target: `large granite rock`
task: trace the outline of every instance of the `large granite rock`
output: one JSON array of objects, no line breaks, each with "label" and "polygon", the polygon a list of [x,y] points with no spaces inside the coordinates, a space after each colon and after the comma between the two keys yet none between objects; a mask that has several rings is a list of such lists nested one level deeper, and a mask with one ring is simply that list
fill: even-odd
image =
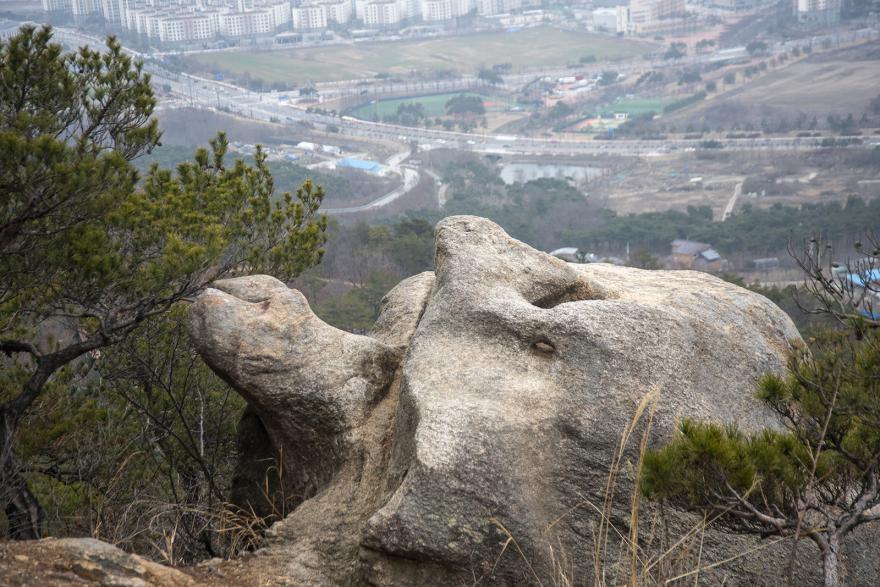
[{"label": "large granite rock", "polygon": [[[224,281],[201,296],[194,307],[192,334],[205,360],[249,401],[285,466],[287,481],[305,500],[287,518],[273,527],[269,546],[238,565],[254,565],[263,582],[283,584],[556,584],[562,579],[592,584],[595,533],[603,510],[626,535],[632,486],[631,461],[650,419],[649,442],[662,442],[682,415],[733,423],[752,430],[777,423],[751,395],[762,372],[783,370],[787,351],[800,337],[788,317],[765,298],[703,273],[648,271],[604,265],[570,265],[516,241],[487,219],[460,216],[445,219],[437,226],[435,271],[407,279],[385,297],[381,317],[370,336],[357,336],[334,329],[313,316],[301,294],[266,276]],[[771,548],[712,571],[729,584],[774,583],[784,565],[785,554]],[[622,435],[647,396],[652,399],[621,460],[619,480],[610,508],[604,508],[609,470]],[[708,532],[700,556],[711,561],[755,546],[753,542]],[[686,529],[689,518],[679,515],[672,522]],[[618,570],[609,563],[607,581]]]}]

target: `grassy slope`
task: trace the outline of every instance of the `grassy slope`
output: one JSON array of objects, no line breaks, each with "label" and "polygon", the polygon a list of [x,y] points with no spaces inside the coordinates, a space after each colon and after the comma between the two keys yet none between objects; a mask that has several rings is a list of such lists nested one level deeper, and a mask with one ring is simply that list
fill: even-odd
[{"label": "grassy slope", "polygon": [[515,70],[564,65],[577,62],[583,56],[593,55],[597,58],[620,59],[644,53],[650,47],[647,43],[626,39],[540,27],[509,33],[490,33],[417,41],[368,43],[256,53],[238,52],[209,53],[192,57],[196,68],[208,71],[224,71],[237,75],[247,73],[268,82],[283,81],[329,81],[374,77],[378,72],[403,75],[415,70],[453,70],[465,73],[472,72],[480,65],[512,63]]},{"label": "grassy slope", "polygon": [[828,114],[845,115],[851,113],[858,117],[866,110],[869,101],[880,92],[880,43],[871,43],[813,56],[740,83],[709,100],[675,113],[669,120],[678,121],[707,118],[711,123],[728,122],[722,109],[728,105],[734,112],[743,113],[755,123],[759,122],[762,116],[773,114],[793,117],[800,112],[823,119]]}]

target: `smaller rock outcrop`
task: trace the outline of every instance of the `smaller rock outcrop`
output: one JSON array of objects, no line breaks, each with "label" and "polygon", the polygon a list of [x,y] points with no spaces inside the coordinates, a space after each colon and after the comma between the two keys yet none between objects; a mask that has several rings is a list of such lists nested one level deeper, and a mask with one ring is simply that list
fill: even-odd
[{"label": "smaller rock outcrop", "polygon": [[382,397],[402,355],[402,351],[372,338],[353,335],[329,326],[315,316],[301,293],[267,275],[218,281],[201,296],[192,311],[193,339],[206,362],[244,397],[262,422],[280,457],[287,492],[301,500],[311,497],[332,478],[349,444],[348,433],[362,422],[369,409]]},{"label": "smaller rock outcrop", "polygon": [[196,585],[196,581],[184,572],[155,563],[138,556],[130,554],[99,540],[87,538],[73,539],[47,539],[36,541],[20,541],[0,543],[0,584],[10,587],[48,587],[72,585],[92,585],[106,587],[184,587]]}]

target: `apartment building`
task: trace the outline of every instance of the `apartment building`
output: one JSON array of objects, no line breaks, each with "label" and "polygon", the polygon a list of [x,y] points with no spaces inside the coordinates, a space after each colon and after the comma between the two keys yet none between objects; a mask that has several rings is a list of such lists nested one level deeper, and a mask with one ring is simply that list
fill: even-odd
[{"label": "apartment building", "polygon": [[202,40],[208,40],[214,38],[219,33],[220,15],[218,11],[181,15],[162,19],[159,23],[158,37],[161,42],[178,42]]},{"label": "apartment building", "polygon": [[322,29],[327,27],[327,13],[323,5],[315,4],[297,6],[292,9],[292,18],[293,28],[296,30]]},{"label": "apartment building", "polygon": [[366,4],[363,20],[365,25],[373,27],[381,27],[398,25],[403,18],[403,14],[405,10],[399,0],[377,0]]},{"label": "apartment building", "polygon": [[841,5],[841,0],[794,0],[794,11],[798,22],[809,25],[820,26],[832,25],[839,22]]},{"label": "apartment building", "polygon": [[72,11],[72,0],[42,0],[42,11],[54,13],[61,12],[67,13]]},{"label": "apartment building", "polygon": [[71,11],[74,16],[86,16],[99,13],[101,5],[98,0],[72,0],[71,5]]},{"label": "apartment building", "polygon": [[492,16],[500,14],[505,14],[522,7],[522,0],[475,0],[476,11],[482,16]]},{"label": "apartment building", "polygon": [[447,21],[453,19],[453,11],[452,0],[422,0],[421,5],[421,16],[424,21],[432,22],[441,21]]},{"label": "apartment building", "polygon": [[593,30],[605,32],[618,33],[624,33],[628,31],[629,27],[629,8],[626,6],[610,7],[598,8],[592,11]]},{"label": "apartment building", "polygon": [[271,11],[272,15],[273,27],[276,29],[287,28],[287,25],[292,22],[292,7],[289,0],[285,0],[265,5],[265,9]]},{"label": "apartment building", "polygon": [[107,21],[113,23],[120,23],[120,13],[119,2],[116,0],[100,0],[100,7],[99,5],[100,12]]},{"label": "apartment building", "polygon": [[334,22],[338,24],[344,24],[349,22],[352,18],[353,11],[352,8],[352,2],[349,0],[322,0],[320,3],[324,10],[327,23]]},{"label": "apartment building", "polygon": [[221,35],[232,37],[263,35],[273,33],[274,29],[272,18],[272,12],[267,10],[253,10],[255,11],[237,12],[224,12],[220,14],[219,31]]},{"label": "apartment building", "polygon": [[634,25],[652,25],[658,21],[680,15],[686,12],[685,0],[631,0],[629,8],[629,21]]}]

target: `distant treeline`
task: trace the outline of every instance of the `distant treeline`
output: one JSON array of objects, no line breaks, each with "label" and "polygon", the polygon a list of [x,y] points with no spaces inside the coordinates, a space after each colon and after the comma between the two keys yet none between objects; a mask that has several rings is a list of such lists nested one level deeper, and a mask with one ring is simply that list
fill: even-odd
[{"label": "distant treeline", "polygon": [[833,240],[849,237],[880,226],[880,198],[867,202],[852,196],[843,204],[835,202],[822,205],[805,205],[799,208],[777,204],[767,209],[756,208],[746,203],[741,211],[724,222],[713,222],[712,211],[710,207],[689,207],[686,212],[676,211],[654,212],[621,216],[610,210],[603,210],[601,226],[583,231],[572,231],[567,235],[570,243],[586,249],[622,249],[629,243],[630,247],[659,251],[667,250],[671,241],[680,237],[709,243],[723,253],[760,254],[784,251],[790,242],[796,245],[816,235]]}]

